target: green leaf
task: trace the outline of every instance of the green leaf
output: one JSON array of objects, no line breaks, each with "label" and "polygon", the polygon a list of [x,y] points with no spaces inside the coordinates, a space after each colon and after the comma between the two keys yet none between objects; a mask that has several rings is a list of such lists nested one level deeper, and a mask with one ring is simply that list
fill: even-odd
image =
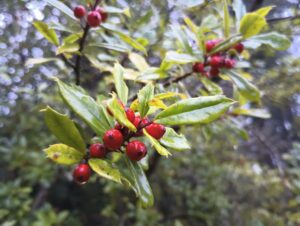
[{"label": "green leaf", "polygon": [[211,80],[204,77],[201,77],[201,81],[202,83],[205,87],[208,92],[212,95],[219,95],[223,94],[223,91],[221,87],[217,84],[211,81]]},{"label": "green leaf", "polygon": [[240,21],[247,12],[246,8],[243,2],[243,0],[233,0],[232,6],[235,13],[235,15],[237,22],[237,27],[239,27]]},{"label": "green leaf", "polygon": [[64,53],[78,53],[79,49],[79,44],[77,43],[67,43],[63,44],[64,45],[58,47],[56,53],[58,55]]},{"label": "green leaf", "polygon": [[261,46],[262,45],[268,45],[277,50],[285,50],[289,48],[291,44],[291,42],[285,35],[277,33],[278,32],[269,32],[271,33],[267,33],[251,37],[252,38],[248,39],[243,43],[246,47],[251,49],[255,49]]},{"label": "green leaf", "polygon": [[171,28],[171,30],[178,41],[181,49],[185,52],[189,54],[193,54],[193,50],[189,42],[188,36],[187,35],[185,31],[183,31],[183,28],[178,25],[172,25]]},{"label": "green leaf", "polygon": [[114,181],[118,183],[122,183],[121,180],[121,175],[120,171],[116,168],[115,168],[108,162],[104,160],[100,159],[89,159],[88,163],[89,165],[92,169],[94,171],[100,176],[110,180]]},{"label": "green leaf", "polygon": [[49,28],[49,26],[43,22],[39,21],[34,21],[36,22],[33,22],[34,27],[45,37],[48,41],[57,46],[59,45],[59,40],[57,36],[55,31],[53,29]]},{"label": "green leaf", "polygon": [[174,51],[170,51],[168,52],[167,52],[165,57],[160,67],[161,70],[166,70],[170,69],[173,64],[185,64],[197,62],[201,62],[204,60],[201,58],[199,58],[189,54],[178,53]]},{"label": "green leaf", "polygon": [[53,6],[68,16],[74,20],[78,20],[75,17],[73,12],[70,8],[60,1],[56,0],[45,0],[47,3]]},{"label": "green leaf", "polygon": [[114,118],[122,125],[126,126],[128,129],[134,132],[136,132],[136,128],[127,118],[126,113],[123,107],[124,106],[121,106],[116,97],[115,95],[108,103],[108,106],[107,106],[112,113]]},{"label": "green leaf", "polygon": [[128,96],[128,88],[124,80],[124,70],[122,66],[118,63],[115,63],[113,73],[114,80],[117,93],[119,98],[125,105],[127,104]]},{"label": "green leaf", "polygon": [[255,13],[247,13],[242,19],[240,23],[240,28],[239,30],[245,39],[250,38],[250,37],[258,34],[267,24],[266,19],[262,16],[254,12]]},{"label": "green leaf", "polygon": [[140,200],[142,207],[146,208],[152,206],[154,202],[154,199],[152,191],[150,185],[144,172],[142,168],[138,162],[132,162],[126,155],[125,160],[129,169],[131,177],[133,187],[137,195]]},{"label": "green leaf", "polygon": [[268,6],[261,8],[254,12],[261,16],[264,17],[266,17],[269,13],[275,6]]},{"label": "green leaf", "polygon": [[31,58],[27,59],[27,60],[25,64],[25,66],[32,65],[41,64],[54,61],[59,61],[59,59],[57,58]]},{"label": "green leaf", "polygon": [[235,115],[244,115],[254,117],[265,119],[269,119],[271,116],[269,112],[265,109],[250,109],[240,108],[236,108],[231,111],[231,113]]},{"label": "green leaf", "polygon": [[224,34],[227,39],[230,35],[230,15],[229,13],[227,0],[223,0],[223,8],[224,14],[223,18],[224,28]]},{"label": "green leaf", "polygon": [[119,52],[126,53],[130,52],[130,49],[125,46],[120,44],[110,43],[95,43],[97,44],[92,44],[88,46],[91,47],[95,47],[104,48],[109,50],[113,50]]},{"label": "green leaf", "polygon": [[74,122],[65,115],[59,113],[50,107],[48,106],[47,108],[43,110],[45,116],[45,120],[48,127],[52,133],[56,136],[59,141],[84,153],[86,148],[85,149],[85,144],[83,139]]},{"label": "green leaf", "polygon": [[122,9],[110,6],[106,6],[104,7],[103,7],[106,12],[110,14],[123,14],[127,16],[127,17],[131,17],[130,10],[131,9],[127,8]]},{"label": "green leaf", "polygon": [[172,154],[164,147],[159,143],[159,141],[154,138],[149,134],[147,133],[146,129],[143,129],[144,134],[149,140],[151,144],[160,155],[168,157],[168,156]]},{"label": "green leaf", "polygon": [[107,130],[111,128],[110,121],[109,121],[105,107],[96,103],[91,97],[86,95],[82,90],[77,87],[70,86],[57,79],[57,83],[59,88],[60,95],[61,95],[64,101],[81,119],[85,121],[95,133],[101,137]]},{"label": "green leaf", "polygon": [[139,75],[137,79],[138,81],[151,80],[156,80],[166,78],[169,76],[167,72],[166,71],[161,69],[162,68],[151,67],[142,72],[140,76]]},{"label": "green leaf", "polygon": [[63,164],[68,165],[75,164],[81,161],[83,158],[85,154],[84,153],[73,148],[64,144],[56,144],[52,145],[48,148],[44,150],[46,153],[48,158],[52,159],[55,162],[59,164]]},{"label": "green leaf", "polygon": [[138,100],[139,104],[138,106],[138,110],[140,114],[141,119],[142,118],[147,115],[148,112],[150,108],[149,103],[154,96],[154,86],[150,83],[149,83],[138,92]]},{"label": "green leaf", "polygon": [[166,109],[161,112],[157,115],[156,114],[155,122],[170,126],[175,125],[181,125],[190,124],[203,123],[202,124],[211,122],[215,120],[225,113],[229,107],[233,104],[233,101],[221,95],[215,96],[206,96],[194,98],[185,99],[173,104]]},{"label": "green leaf", "polygon": [[230,78],[236,86],[238,91],[242,96],[251,101],[259,102],[260,100],[260,93],[256,86],[255,86],[243,77],[234,71],[229,71],[229,76]]},{"label": "green leaf", "polygon": [[167,127],[164,136],[160,139],[160,143],[167,147],[177,151],[184,151],[190,149],[190,146],[187,140],[183,134],[180,134],[176,133],[174,129]]},{"label": "green leaf", "polygon": [[209,55],[212,55],[219,52],[226,51],[236,44],[242,41],[243,39],[242,37],[238,35],[239,36],[233,36],[220,43],[211,50],[213,51],[210,51]]},{"label": "green leaf", "polygon": [[141,72],[142,72],[149,68],[150,67],[146,61],[145,58],[133,52],[129,53],[129,56],[128,56],[130,60],[137,69]]}]

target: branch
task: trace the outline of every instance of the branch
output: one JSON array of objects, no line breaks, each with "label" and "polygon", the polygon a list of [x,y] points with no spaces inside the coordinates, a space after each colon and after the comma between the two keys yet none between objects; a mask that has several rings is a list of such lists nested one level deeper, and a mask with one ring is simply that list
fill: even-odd
[{"label": "branch", "polygon": [[269,23],[281,21],[286,20],[291,20],[300,19],[300,15],[295,15],[297,16],[292,16],[280,18],[271,18],[267,19],[268,24]]}]

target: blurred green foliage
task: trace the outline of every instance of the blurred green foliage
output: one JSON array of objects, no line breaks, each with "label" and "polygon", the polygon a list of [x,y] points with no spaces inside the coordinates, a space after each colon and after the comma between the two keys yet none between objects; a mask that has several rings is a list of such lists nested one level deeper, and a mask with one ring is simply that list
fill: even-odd
[{"label": "blurred green foliage", "polygon": [[[47,160],[41,150],[55,140],[45,126],[40,110],[44,107],[40,103],[61,103],[52,82],[49,78],[56,75],[70,82],[74,81],[71,71],[60,62],[55,62],[39,67],[29,68],[24,66],[26,59],[32,57],[52,57],[55,49],[34,30],[32,20],[57,21],[66,24],[65,17],[41,1],[13,0],[0,3],[0,155],[0,223],[5,226],[14,225],[67,225],[134,225],[141,226],[164,225],[254,226],[296,226],[300,224],[300,167],[300,108],[300,73],[299,30],[300,20],[293,18],[275,21],[270,24],[270,30],[279,30],[293,39],[293,46],[286,52],[275,52],[268,47],[264,47],[251,56],[252,67],[247,70],[257,80],[256,84],[264,91],[263,101],[273,117],[267,120],[246,118],[238,131],[232,128],[234,124],[224,118],[225,123],[216,122],[208,126],[183,128],[181,132],[185,133],[193,147],[191,151],[173,155],[171,160],[158,161],[155,170],[149,178],[156,198],[154,207],[146,210],[136,205],[134,195],[116,184],[94,177],[90,183],[83,187],[77,185],[71,181],[70,168],[60,168]],[[160,63],[156,56],[162,54],[162,45],[166,48],[172,44],[167,24],[174,21],[181,21],[183,14],[188,14],[198,25],[208,13],[213,13],[213,9],[208,7],[196,7],[190,10],[184,10],[187,4],[192,4],[196,1],[123,1],[119,1],[107,1],[108,5],[130,6],[132,13],[131,19],[124,19],[127,29],[133,32],[134,38],[147,37],[152,50],[149,54],[148,61],[155,66]],[[83,84],[92,93],[107,94],[107,85],[112,79],[90,68],[89,62],[85,62]],[[298,1],[275,1],[256,1],[268,5],[273,4],[279,6],[271,13],[270,18],[278,18],[293,15],[299,6]],[[191,79],[185,82],[195,93],[199,90]],[[254,1],[248,1],[248,9],[262,6]],[[76,5],[79,1],[63,1],[70,6]],[[242,140],[246,137],[244,129],[249,132],[249,140]],[[108,54],[103,53],[104,60]]]}]

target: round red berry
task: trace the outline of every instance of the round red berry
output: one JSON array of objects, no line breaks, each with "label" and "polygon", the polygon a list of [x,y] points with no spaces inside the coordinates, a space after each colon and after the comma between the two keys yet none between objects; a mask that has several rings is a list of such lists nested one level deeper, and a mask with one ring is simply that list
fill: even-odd
[{"label": "round red berry", "polygon": [[148,124],[150,123],[149,119],[147,118],[146,117],[141,120],[140,116],[136,116],[135,119],[134,123],[133,123],[138,130],[139,128],[139,131],[134,135],[137,136],[142,136],[143,134],[143,130],[140,128],[143,128]]},{"label": "round red berry", "polygon": [[126,153],[131,160],[134,161],[138,161],[142,159],[147,153],[147,149],[144,143],[140,141],[136,140],[129,142],[126,147]]},{"label": "round red berry", "polygon": [[96,144],[92,144],[89,149],[90,151],[90,157],[93,158],[104,158],[106,156],[107,152],[107,151],[104,145],[100,143],[94,143]]},{"label": "round red berry", "polygon": [[211,51],[216,45],[215,41],[213,40],[208,40],[210,41],[206,41],[205,45],[206,49],[207,52],[211,52]]},{"label": "round red berry", "polygon": [[146,127],[146,131],[153,137],[156,139],[158,139],[162,138],[166,131],[165,126],[161,125],[162,124],[153,123],[152,124]]},{"label": "round red berry", "polygon": [[84,6],[80,5],[78,6],[76,6],[73,11],[74,13],[74,15],[75,17],[80,19],[81,18],[85,16],[86,12],[86,10]]},{"label": "round red berry", "polygon": [[212,56],[211,58],[210,56],[209,63],[212,67],[219,67],[223,66],[224,60],[224,58],[220,56]]},{"label": "round red berry", "polygon": [[107,12],[101,7],[97,6],[96,10],[101,16],[103,22],[105,22],[107,20],[108,16]]},{"label": "round red berry", "polygon": [[201,73],[205,71],[204,70],[205,65],[202,63],[195,63],[193,66],[193,71],[197,73]]},{"label": "round red berry", "polygon": [[115,129],[111,129],[106,132],[103,137],[103,140],[105,147],[111,150],[115,150],[120,148],[123,142],[123,136],[121,132],[119,130]]},{"label": "round red berry", "polygon": [[80,184],[84,184],[89,180],[91,173],[90,166],[89,168],[88,164],[80,164],[74,169],[73,173],[73,177],[74,181]]},{"label": "round red berry", "polygon": [[129,108],[128,108],[125,110],[127,118],[131,123],[134,123],[135,121],[135,114],[133,110]]},{"label": "round red berry", "polygon": [[121,131],[123,128],[123,126],[121,124],[117,123],[116,123],[114,128]]},{"label": "round red berry", "polygon": [[225,59],[224,64],[225,67],[229,69],[234,68],[234,67],[236,63],[237,62],[233,59]]},{"label": "round red berry", "polygon": [[210,71],[209,72],[210,77],[214,77],[218,76],[220,72],[218,67],[211,67]]},{"label": "round red berry", "polygon": [[87,22],[90,27],[96,27],[100,25],[101,21],[101,14],[100,16],[99,12],[95,11],[91,11],[90,13],[89,11],[87,18]]},{"label": "round red berry", "polygon": [[242,53],[244,50],[244,45],[241,43],[236,44],[233,48],[239,53]]}]

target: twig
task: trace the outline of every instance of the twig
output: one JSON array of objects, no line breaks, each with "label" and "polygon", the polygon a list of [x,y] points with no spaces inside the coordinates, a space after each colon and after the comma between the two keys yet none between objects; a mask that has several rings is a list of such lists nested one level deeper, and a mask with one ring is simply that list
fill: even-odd
[{"label": "twig", "polygon": [[271,18],[267,19],[268,24],[269,23],[281,21],[286,20],[291,20],[300,19],[300,15],[296,15],[298,16],[292,16],[280,18]]},{"label": "twig", "polygon": [[65,64],[69,66],[73,69],[75,69],[75,64],[74,64],[65,57],[65,55],[61,54],[60,57],[64,62]]}]

